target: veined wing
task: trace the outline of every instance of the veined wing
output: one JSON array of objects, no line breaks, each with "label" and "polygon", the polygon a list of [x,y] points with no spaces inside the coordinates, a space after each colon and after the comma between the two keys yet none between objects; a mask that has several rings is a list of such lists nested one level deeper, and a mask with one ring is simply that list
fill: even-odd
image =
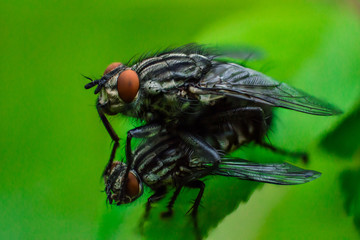
[{"label": "veined wing", "polygon": [[199,83],[196,87],[204,94],[221,95],[235,97],[255,102],[262,103],[276,107],[281,107],[315,115],[331,115],[340,114],[341,110],[329,104],[292,87],[284,83],[280,83],[258,72],[233,63],[214,63],[213,67]]},{"label": "veined wing", "polygon": [[293,185],[300,184],[312,181],[321,176],[321,173],[311,170],[306,170],[292,165],[288,163],[257,163],[244,160],[240,159],[224,159],[220,164],[217,170],[212,174],[218,175],[234,177],[245,180],[249,180],[268,183],[283,185]]}]

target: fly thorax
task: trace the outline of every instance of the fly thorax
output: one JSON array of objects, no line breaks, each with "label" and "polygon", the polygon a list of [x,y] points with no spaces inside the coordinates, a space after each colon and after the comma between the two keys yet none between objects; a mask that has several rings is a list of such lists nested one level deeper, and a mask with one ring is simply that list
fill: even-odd
[{"label": "fly thorax", "polygon": [[160,83],[158,82],[153,81],[149,80],[144,83],[144,90],[150,95],[155,95],[159,94],[162,90],[162,87]]}]

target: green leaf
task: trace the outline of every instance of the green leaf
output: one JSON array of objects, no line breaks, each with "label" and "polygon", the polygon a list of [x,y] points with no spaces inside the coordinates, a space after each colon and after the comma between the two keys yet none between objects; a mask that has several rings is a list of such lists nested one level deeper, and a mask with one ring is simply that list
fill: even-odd
[{"label": "green leaf", "polygon": [[343,192],[345,196],[345,200],[344,204],[347,214],[354,217],[354,223],[360,235],[360,226],[359,222],[360,218],[360,183],[359,185],[360,177],[360,168],[356,168],[358,169],[349,169],[344,171],[340,176],[341,187]]},{"label": "green leaf", "polygon": [[360,105],[354,111],[337,126],[337,128],[328,133],[325,138],[321,142],[321,146],[329,152],[330,152],[343,157],[346,159],[350,159],[360,148],[360,143],[359,139],[360,133]]}]

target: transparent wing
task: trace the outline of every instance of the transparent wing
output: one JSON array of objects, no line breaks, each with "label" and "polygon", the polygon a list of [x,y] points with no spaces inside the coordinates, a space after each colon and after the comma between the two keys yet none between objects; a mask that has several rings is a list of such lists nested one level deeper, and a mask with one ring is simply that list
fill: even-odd
[{"label": "transparent wing", "polygon": [[300,184],[312,181],[321,176],[321,173],[311,170],[306,170],[292,165],[288,163],[257,163],[244,160],[240,159],[226,159],[221,162],[217,170],[212,174],[225,176],[234,177],[245,180],[249,180],[268,183],[283,185],[293,185]]},{"label": "transparent wing", "polygon": [[280,107],[294,110],[310,114],[319,115],[331,115],[340,114],[341,110],[329,104],[292,87],[284,83],[280,83],[258,72],[233,63],[218,63],[214,62],[214,66],[199,83],[197,86],[204,94],[209,94],[230,96],[252,101],[262,103],[276,107]]}]

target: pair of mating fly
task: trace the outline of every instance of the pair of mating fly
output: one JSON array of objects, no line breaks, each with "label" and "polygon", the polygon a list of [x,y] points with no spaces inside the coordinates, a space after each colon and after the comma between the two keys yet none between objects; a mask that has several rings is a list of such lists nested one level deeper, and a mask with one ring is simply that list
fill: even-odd
[{"label": "pair of mating fly", "polygon": [[[272,107],[278,107],[290,109],[309,114],[327,116],[341,113],[338,109],[303,92],[295,89],[284,83],[280,83],[258,72],[240,65],[219,60],[216,54],[193,44],[145,56],[127,65],[118,63],[110,64],[101,79],[93,81],[86,85],[86,89],[96,86],[95,94],[99,94],[96,106],[101,119],[114,143],[109,161],[103,173],[108,201],[119,204],[132,202],[142,194],[143,182],[154,191],[147,204],[147,215],[151,203],[162,199],[171,187],[176,189],[163,216],[171,215],[174,202],[183,187],[198,188],[199,192],[192,208],[192,214],[195,218],[205,186],[200,179],[208,175],[220,175],[261,182],[277,184],[300,184],[316,179],[320,173],[299,168],[286,163],[260,164],[241,159],[227,158],[224,155],[248,143],[252,142],[280,153],[287,152],[266,144],[263,140],[272,119]],[[105,116],[120,114],[147,121],[145,125],[128,131],[126,145],[126,163],[114,161],[115,152],[119,145],[119,138]],[[145,140],[132,152],[131,138],[144,138]],[[295,156],[301,155],[296,153],[286,153]]]}]

